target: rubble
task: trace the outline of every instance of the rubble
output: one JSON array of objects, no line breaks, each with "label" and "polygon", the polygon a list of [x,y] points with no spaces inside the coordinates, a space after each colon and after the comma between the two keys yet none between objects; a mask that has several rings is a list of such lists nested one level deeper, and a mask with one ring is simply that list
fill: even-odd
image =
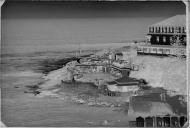
[{"label": "rubble", "polygon": [[107,126],[112,124],[108,121],[108,120],[104,120],[102,123],[103,126]]},{"label": "rubble", "polygon": [[81,99],[77,99],[75,102],[79,104],[85,104],[87,102]]}]

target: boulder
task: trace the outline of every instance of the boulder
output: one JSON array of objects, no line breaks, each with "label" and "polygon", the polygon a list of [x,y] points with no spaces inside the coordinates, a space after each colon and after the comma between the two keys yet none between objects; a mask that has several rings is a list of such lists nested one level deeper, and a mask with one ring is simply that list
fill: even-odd
[{"label": "boulder", "polygon": [[111,124],[106,120],[104,120],[102,124],[102,125],[107,126]]},{"label": "boulder", "polygon": [[89,102],[88,105],[90,106],[94,106],[96,104],[93,102]]},{"label": "boulder", "polygon": [[87,102],[81,99],[79,99],[75,101],[79,104],[83,104]]}]

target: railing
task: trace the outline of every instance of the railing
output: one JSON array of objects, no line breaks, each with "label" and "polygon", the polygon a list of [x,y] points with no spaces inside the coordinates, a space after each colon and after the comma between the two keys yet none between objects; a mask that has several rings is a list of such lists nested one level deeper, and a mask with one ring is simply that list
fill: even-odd
[{"label": "railing", "polygon": [[137,49],[137,54],[147,54],[162,55],[167,55],[182,56],[186,56],[186,50],[184,46],[184,48],[182,47],[170,47],[162,46],[164,47],[160,46],[156,47],[158,46],[151,47],[153,46],[139,46]]}]

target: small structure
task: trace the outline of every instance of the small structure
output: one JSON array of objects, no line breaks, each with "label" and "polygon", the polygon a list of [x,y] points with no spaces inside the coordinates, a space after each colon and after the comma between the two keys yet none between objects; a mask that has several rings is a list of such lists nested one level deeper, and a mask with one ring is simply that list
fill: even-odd
[{"label": "small structure", "polygon": [[144,127],[144,122],[145,122],[143,117],[140,116],[136,118],[136,126],[139,127]]},{"label": "small structure", "polygon": [[112,52],[108,54],[108,59],[112,60],[116,60],[116,58],[115,53]]},{"label": "small structure", "polygon": [[139,88],[140,81],[134,78],[127,77],[124,77],[120,78],[114,81],[108,82],[107,81],[107,86],[108,90],[115,92],[126,92],[133,91],[133,92],[138,90]]},{"label": "small structure", "polygon": [[123,58],[123,53],[121,52],[115,51],[111,51],[113,52],[109,52],[108,55],[108,59],[111,60],[122,60]]},{"label": "small structure", "polygon": [[145,121],[146,125],[145,123],[146,127],[153,127],[154,126],[153,121],[154,123],[154,117],[151,117],[149,116],[145,118]]},{"label": "small structure", "polygon": [[123,58],[123,53],[119,52],[117,53],[115,53],[115,60],[122,60]]},{"label": "small structure", "polygon": [[115,65],[111,65],[111,68],[114,69],[115,69],[121,72],[122,76],[124,76],[128,77],[130,73],[131,69],[131,67],[119,67]]},{"label": "small structure", "polygon": [[162,125],[163,119],[160,117],[156,117],[156,126],[158,127],[162,127]]},{"label": "small structure", "polygon": [[184,126],[187,121],[187,117],[185,116],[181,116],[179,120],[179,122],[181,127]]},{"label": "small structure", "polygon": [[128,86],[126,85],[130,86],[134,86],[132,85],[136,86],[134,85],[139,85],[139,80],[137,80],[137,79],[124,76],[125,77],[120,78],[114,81],[117,83],[117,86]]}]

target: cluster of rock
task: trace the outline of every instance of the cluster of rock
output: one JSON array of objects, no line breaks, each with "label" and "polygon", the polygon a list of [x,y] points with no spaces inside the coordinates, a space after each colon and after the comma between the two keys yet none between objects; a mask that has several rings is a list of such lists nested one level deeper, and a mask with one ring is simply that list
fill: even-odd
[{"label": "cluster of rock", "polygon": [[99,107],[112,107],[110,108],[117,107],[121,107],[121,104],[115,104],[103,101],[99,101],[85,100],[74,97],[74,98],[71,99],[76,103],[81,104],[87,104],[88,106]]}]

